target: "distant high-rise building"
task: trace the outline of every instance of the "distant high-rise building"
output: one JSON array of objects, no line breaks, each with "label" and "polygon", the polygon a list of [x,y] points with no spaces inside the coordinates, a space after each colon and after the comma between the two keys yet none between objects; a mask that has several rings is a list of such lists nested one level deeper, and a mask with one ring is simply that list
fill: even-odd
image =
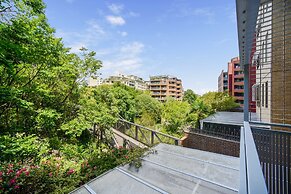
[{"label": "distant high-rise building", "polygon": [[236,100],[236,102],[240,104],[240,107],[243,107],[244,101],[244,75],[242,70],[240,66],[240,62],[238,57],[234,57],[236,58],[232,58],[230,62],[228,62],[228,91],[229,95],[234,97]]},{"label": "distant high-rise building", "polygon": [[159,76],[151,76],[150,79],[149,88],[151,92],[151,96],[161,101],[165,101],[167,97],[171,97],[178,100],[182,100],[183,96],[183,92],[182,81],[176,77],[167,75],[161,75]]},{"label": "distant high-rise building", "polygon": [[[241,108],[243,108],[244,100],[244,74],[242,69],[241,68],[239,57],[233,57],[229,63],[228,61],[228,71],[226,72],[222,71],[218,78],[218,90],[219,92],[223,92],[227,91],[229,95],[234,97],[235,98],[237,103],[239,103]],[[252,112],[256,112],[256,105],[255,100],[250,99],[249,102],[250,111]],[[256,72],[255,67],[250,67],[250,72]],[[251,79],[250,81],[252,85],[253,84],[255,83],[255,79]],[[252,74],[250,74],[251,78],[252,78],[256,75]]]},{"label": "distant high-rise building", "polygon": [[224,92],[228,90],[228,72],[224,72],[222,69],[222,71],[218,78],[218,92]]}]

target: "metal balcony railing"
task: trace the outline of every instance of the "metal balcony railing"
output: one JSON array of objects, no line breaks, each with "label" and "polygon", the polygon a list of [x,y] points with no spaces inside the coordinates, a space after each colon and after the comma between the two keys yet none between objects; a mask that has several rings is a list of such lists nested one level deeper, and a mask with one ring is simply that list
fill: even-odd
[{"label": "metal balcony railing", "polygon": [[166,134],[160,132],[143,126],[134,123],[121,119],[115,124],[115,129],[127,135],[144,144],[148,146],[152,146],[158,143],[166,143],[170,144],[179,145],[180,143],[180,139],[176,137]]},{"label": "metal balcony railing", "polygon": [[256,147],[255,143],[251,130],[250,126],[248,122],[244,122],[244,127],[241,128],[240,149],[240,184],[239,193],[250,194],[266,194],[268,193],[264,178],[260,164],[259,158]]},{"label": "metal balcony railing", "polygon": [[[244,126],[240,129],[238,126],[232,125],[212,123],[203,123],[203,129],[191,129],[191,131],[202,134],[224,139],[228,141],[230,140],[240,142],[240,153],[241,167],[240,171],[241,177],[241,186],[240,193],[245,194],[259,193],[282,194],[287,194],[291,193],[291,157],[290,153],[291,149],[291,125],[283,124],[266,123],[258,122],[244,122]],[[260,180],[263,176],[264,181]],[[266,193],[265,187],[267,191]]]}]

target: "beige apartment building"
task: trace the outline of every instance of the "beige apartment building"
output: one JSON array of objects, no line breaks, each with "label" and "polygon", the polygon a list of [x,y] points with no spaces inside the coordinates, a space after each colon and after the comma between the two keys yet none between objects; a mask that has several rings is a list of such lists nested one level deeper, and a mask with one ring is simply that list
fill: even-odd
[{"label": "beige apartment building", "polygon": [[162,75],[160,76],[152,76],[150,77],[150,81],[149,88],[151,92],[151,96],[161,101],[165,101],[167,97],[171,97],[177,100],[182,100],[183,96],[183,93],[182,80],[177,78],[177,77],[166,75]]}]

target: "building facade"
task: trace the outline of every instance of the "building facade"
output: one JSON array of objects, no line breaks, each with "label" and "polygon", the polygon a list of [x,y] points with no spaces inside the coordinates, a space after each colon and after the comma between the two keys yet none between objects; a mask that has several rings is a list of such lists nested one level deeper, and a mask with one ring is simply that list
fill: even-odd
[{"label": "building facade", "polygon": [[103,79],[99,77],[95,78],[92,77],[88,78],[87,83],[89,87],[93,87],[101,85],[103,83]]},{"label": "building facade", "polygon": [[271,43],[272,27],[271,29],[272,21],[272,2],[266,2],[259,7],[258,15],[256,25],[257,25],[255,37],[253,41],[252,47],[251,60],[251,67],[255,68],[255,72],[250,72],[251,78],[250,80],[252,89],[251,92],[252,98],[255,102],[256,107],[257,111],[257,116],[261,122],[271,122],[271,109],[270,105],[271,101],[271,89],[270,84],[272,83],[271,70],[271,62],[272,54]]},{"label": "building facade", "polygon": [[161,101],[165,101],[167,97],[171,97],[177,100],[182,100],[183,96],[183,93],[182,80],[177,78],[177,77],[166,75],[163,75],[159,76],[151,76],[150,78],[149,89],[151,92],[151,96]]},{"label": "building facade", "polygon": [[222,71],[218,78],[218,92],[224,92],[228,91],[228,72],[224,72],[222,69]]},{"label": "building facade", "polygon": [[102,84],[111,84],[118,83],[118,82],[133,88],[140,90],[148,90],[148,82],[145,81],[141,78],[137,76],[133,75],[126,75],[120,74],[116,76],[111,76],[103,80]]},{"label": "building facade", "polygon": [[[291,45],[290,37],[291,31],[290,27],[291,23],[290,15],[291,9],[291,1],[287,0],[261,0],[252,2],[254,4],[248,9],[253,9],[252,13],[257,13],[249,16],[247,12],[242,12],[239,18],[238,25],[240,51],[240,55],[242,58],[242,64],[245,66],[255,67],[255,72],[249,71],[251,92],[251,98],[256,101],[257,117],[261,122],[270,123],[291,124],[291,59],[290,55]],[[245,21],[246,14],[250,18],[247,24]],[[255,77],[255,81],[253,84],[251,76]],[[245,3],[241,3],[240,6],[244,7]]]},{"label": "building facade", "polygon": [[236,58],[232,58],[230,62],[228,62],[228,91],[229,95],[234,97],[236,100],[236,102],[241,106],[239,107],[243,107],[244,101],[244,75],[242,70],[241,70],[239,57],[234,57]]},{"label": "building facade", "polygon": [[[252,98],[256,100],[257,116],[261,122],[276,123],[282,123],[291,124],[291,100],[290,96],[291,92],[291,80],[290,55],[286,55],[290,52],[291,45],[288,39],[291,32],[291,30],[285,26],[291,25],[290,19],[285,20],[290,12],[290,8],[291,2],[285,2],[281,0],[276,0],[272,1],[264,1],[260,4],[256,21],[256,29],[255,38],[252,45],[252,49],[256,52],[251,53],[252,66],[256,67],[256,83],[252,87],[253,94]],[[281,8],[285,5],[284,9]]]},{"label": "building facade", "polygon": [[[218,78],[218,91],[221,92],[225,92],[227,91],[229,95],[234,97],[242,109],[244,105],[244,74],[242,69],[241,68],[239,57],[233,57],[229,63],[228,61],[228,71],[226,72],[222,71]],[[256,104],[255,100],[249,100],[249,105],[251,113],[252,112],[256,112]],[[255,73],[252,73],[251,77],[251,81],[252,85],[256,83],[255,77]],[[249,72],[256,72],[256,71],[255,67],[251,67]]]}]

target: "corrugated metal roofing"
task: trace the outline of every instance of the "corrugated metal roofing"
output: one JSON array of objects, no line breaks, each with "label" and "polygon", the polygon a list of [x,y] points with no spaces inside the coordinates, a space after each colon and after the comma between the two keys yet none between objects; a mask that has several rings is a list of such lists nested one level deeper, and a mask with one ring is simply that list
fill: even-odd
[{"label": "corrugated metal roofing", "polygon": [[132,165],[127,165],[118,167],[94,179],[85,185],[72,192],[73,194],[82,193],[125,193],[129,194],[142,193],[196,193],[205,193],[209,194],[216,193],[238,193],[239,183],[239,158],[218,154],[192,149],[172,145],[160,144],[153,148],[154,151],[142,158],[142,165],[138,168]]}]

